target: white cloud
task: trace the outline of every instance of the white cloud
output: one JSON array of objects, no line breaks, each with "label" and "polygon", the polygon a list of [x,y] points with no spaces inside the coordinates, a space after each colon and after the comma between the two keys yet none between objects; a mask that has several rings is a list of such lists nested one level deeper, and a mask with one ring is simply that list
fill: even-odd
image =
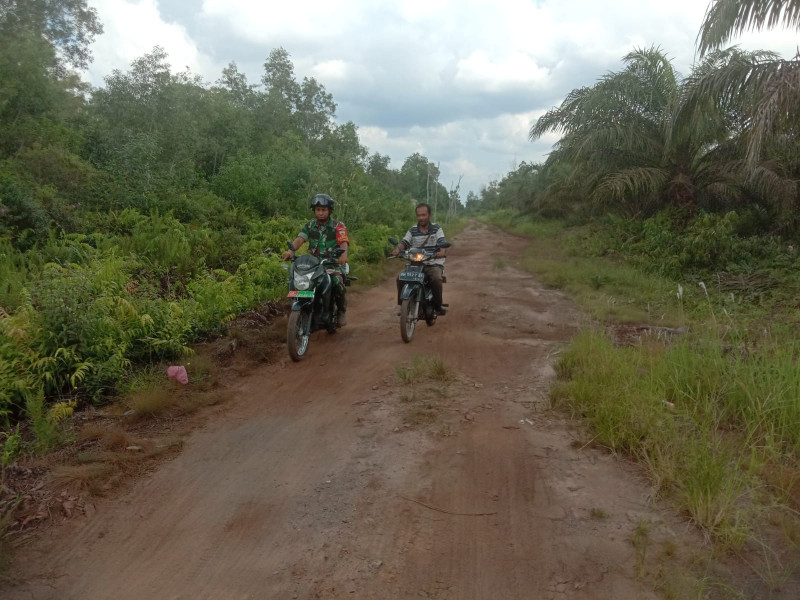
[{"label": "white cloud", "polygon": [[328,0],[304,0],[300,3],[273,1],[262,2],[249,0],[203,0],[202,13],[205,19],[217,23],[227,23],[248,40],[261,43],[270,43],[276,37],[283,37],[317,39],[321,41],[329,40],[343,34],[348,29],[356,28],[360,25],[358,16],[363,9],[371,4],[366,0],[352,0],[348,2],[332,2]]},{"label": "white cloud", "polygon": [[468,87],[479,88],[490,91],[495,92],[514,87],[534,87],[546,82],[550,73],[549,69],[540,67],[530,55],[517,51],[508,54],[497,59],[493,59],[482,50],[476,50],[465,59],[459,61],[455,78],[456,83]]},{"label": "white cloud", "polygon": [[345,61],[339,60],[331,60],[319,63],[313,66],[312,70],[314,77],[326,82],[337,81],[346,81],[351,70],[349,65]]},{"label": "white cloud", "polygon": [[95,85],[100,85],[103,78],[108,75],[115,69],[125,70],[134,59],[151,51],[154,46],[159,45],[167,52],[174,71],[181,71],[187,67],[207,77],[210,75],[211,60],[200,52],[183,25],[165,22],[161,17],[156,0],[138,0],[131,2],[120,0],[93,0],[91,5],[97,9],[99,18],[104,28],[104,34],[99,37],[92,47],[94,60],[87,73],[88,80]]}]

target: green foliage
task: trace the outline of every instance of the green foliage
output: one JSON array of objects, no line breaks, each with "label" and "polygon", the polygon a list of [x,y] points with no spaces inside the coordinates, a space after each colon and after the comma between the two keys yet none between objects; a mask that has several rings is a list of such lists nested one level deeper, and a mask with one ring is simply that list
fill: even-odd
[{"label": "green foliage", "polygon": [[57,421],[45,407],[44,394],[40,393],[28,398],[26,405],[26,410],[34,435],[33,449],[38,454],[43,454],[57,446],[63,437],[63,434],[58,425]]},{"label": "green foliage", "polygon": [[4,434],[5,439],[0,447],[3,450],[0,453],[0,465],[4,474],[4,472],[6,467],[10,465],[17,457],[21,451],[22,441],[19,429],[19,425],[17,425],[13,432],[9,432]]},{"label": "green foliage", "polygon": [[390,228],[386,225],[370,225],[361,228],[353,237],[352,245],[353,251],[351,262],[370,263],[376,263],[386,259],[386,250],[389,245],[388,240],[392,233]]},{"label": "green foliage", "polygon": [[228,161],[213,180],[213,188],[217,194],[235,205],[249,208],[263,216],[272,216],[277,212],[278,202],[278,191],[274,185],[270,173],[270,160],[265,156],[240,156]]},{"label": "green foliage", "polygon": [[[186,354],[193,339],[219,331],[237,313],[285,295],[286,275],[276,255],[311,216],[307,199],[323,190],[337,199],[335,218],[346,221],[351,237],[351,266],[356,273],[362,267],[372,282],[380,274],[387,238],[414,221],[408,194],[419,178],[390,169],[386,160],[372,174],[367,171],[367,149],[362,146],[354,123],[336,124],[333,98],[316,79],[296,80],[288,52],[276,48],[265,62],[261,91],[230,63],[212,88],[190,72],[173,73],[164,50],[158,47],[133,61],[128,70],[111,73],[103,86],[85,94],[83,84],[63,68],[87,60],[88,41],[101,29],[94,13],[82,0],[71,0],[54,7],[42,2],[12,3],[0,20],[0,68],[0,266],[0,422],[26,417],[34,423],[41,451],[56,442],[57,418],[71,405],[58,403],[53,413],[45,405],[66,398],[102,402],[138,367]],[[432,166],[428,158],[415,154],[413,162]],[[432,189],[443,197],[447,194],[431,179]]]},{"label": "green foliage", "polygon": [[[744,523],[740,503],[743,492],[749,485],[748,476],[739,470],[735,451],[720,423],[715,427],[709,427],[724,409],[725,399],[729,397],[728,390],[715,389],[714,385],[726,379],[725,368],[735,368],[736,360],[728,357],[721,363],[681,346],[663,351],[628,348],[615,348],[602,333],[586,333],[578,337],[560,359],[557,370],[563,382],[555,389],[554,400],[568,402],[569,406],[589,422],[596,434],[596,441],[614,450],[632,454],[645,464],[662,494],[669,496],[692,515],[697,524],[728,543],[740,544]],[[681,353],[687,361],[675,361],[675,353]],[[713,354],[722,355],[718,346]],[[793,426],[800,428],[799,420]],[[706,383],[713,387],[704,389]]]}]

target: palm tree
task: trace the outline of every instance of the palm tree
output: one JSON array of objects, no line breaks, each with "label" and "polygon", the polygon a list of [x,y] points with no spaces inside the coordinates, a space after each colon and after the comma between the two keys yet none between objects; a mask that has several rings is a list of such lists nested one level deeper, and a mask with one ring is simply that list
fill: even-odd
[{"label": "palm tree", "polygon": [[[716,199],[738,195],[737,172],[728,165],[736,156],[735,141],[730,136],[731,124],[737,120],[724,105],[713,103],[704,105],[705,117],[693,120],[685,109],[681,81],[670,61],[659,48],[636,49],[624,57],[625,67],[622,71],[608,74],[593,86],[573,90],[560,106],[543,115],[531,128],[529,136],[532,141],[549,131],[564,133],[545,166],[566,162],[575,168],[573,178],[595,205],[613,201],[632,212],[652,213],[666,204],[679,205],[714,204]],[[557,182],[551,192],[564,195],[564,182]]]},{"label": "palm tree", "polygon": [[701,56],[727,42],[735,35],[740,34],[749,29],[760,29],[765,26],[771,28],[781,24],[786,27],[800,28],[800,0],[714,0],[708,7],[699,35],[698,50]]},{"label": "palm tree", "polygon": [[[752,102],[747,115],[748,143],[745,163],[749,171],[755,171],[765,145],[783,135],[790,134],[796,141],[800,114],[800,50],[793,60],[785,60],[773,55],[742,56],[690,83],[689,96],[699,97],[709,95],[726,102],[743,96]],[[750,29],[772,28],[779,25],[800,30],[800,0],[713,0],[708,9],[698,37],[698,52],[702,56],[718,48],[736,35]],[[777,142],[785,143],[785,139]]]}]

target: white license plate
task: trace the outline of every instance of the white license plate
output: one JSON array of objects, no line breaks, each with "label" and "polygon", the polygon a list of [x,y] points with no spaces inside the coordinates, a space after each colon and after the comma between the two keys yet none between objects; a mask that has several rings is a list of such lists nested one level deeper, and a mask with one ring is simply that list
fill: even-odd
[{"label": "white license plate", "polygon": [[400,281],[417,282],[424,283],[424,273],[420,272],[412,271],[405,271],[401,272],[399,277]]}]

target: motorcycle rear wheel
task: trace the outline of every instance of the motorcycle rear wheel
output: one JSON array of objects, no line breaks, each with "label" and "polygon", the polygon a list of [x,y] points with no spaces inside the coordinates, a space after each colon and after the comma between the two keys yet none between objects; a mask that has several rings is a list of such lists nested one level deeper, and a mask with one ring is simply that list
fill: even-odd
[{"label": "motorcycle rear wheel", "polygon": [[303,311],[292,311],[289,317],[287,331],[287,344],[289,355],[294,362],[298,362],[304,358],[308,349],[310,335],[305,335],[306,326],[307,322],[310,317],[310,313]]},{"label": "motorcycle rear wheel", "polygon": [[400,313],[400,323],[401,337],[405,343],[410,343],[413,337],[418,317],[419,303],[416,299],[407,298],[402,301]]}]

